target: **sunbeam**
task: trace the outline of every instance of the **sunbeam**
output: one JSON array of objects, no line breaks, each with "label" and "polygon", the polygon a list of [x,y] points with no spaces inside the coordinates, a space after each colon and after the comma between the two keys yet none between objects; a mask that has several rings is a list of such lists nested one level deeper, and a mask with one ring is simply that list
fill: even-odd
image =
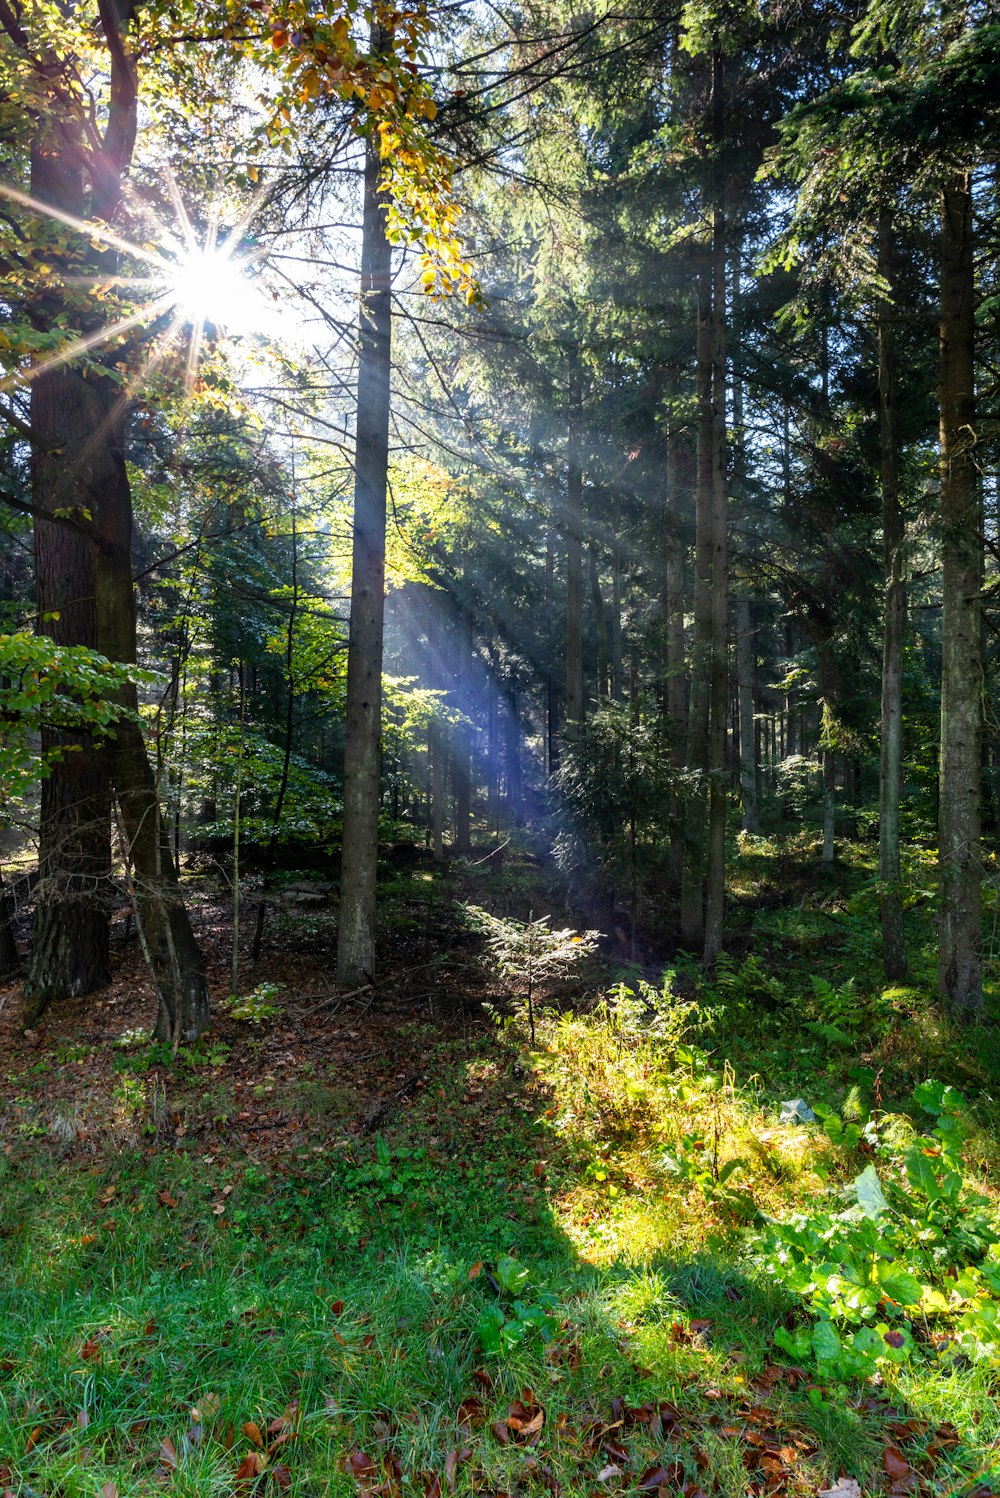
[{"label": "sunbeam", "polygon": [[154,324],[168,313],[173,313],[165,329],[158,329],[146,369],[159,365],[169,344],[187,339],[186,377],[189,385],[196,373],[209,329],[212,337],[281,336],[277,309],[247,272],[262,259],[262,252],[242,252],[244,231],[261,201],[263,189],[257,192],[233,228],[220,240],[218,211],[212,210],[201,240],[171,174],[165,180],[180,234],[163,224],[146,200],[134,205],[137,217],[155,230],[155,243],[140,244],[108,227],[64,212],[7,183],[0,182],[0,195],[25,209],[73,229],[99,245],[150,268],[140,276],[109,267],[106,273],[66,275],[63,284],[84,290],[115,289],[125,296],[144,297],[130,312],[70,341],[65,347],[41,361],[15,369],[0,381],[0,391],[30,384],[46,372],[66,364],[132,329]]}]

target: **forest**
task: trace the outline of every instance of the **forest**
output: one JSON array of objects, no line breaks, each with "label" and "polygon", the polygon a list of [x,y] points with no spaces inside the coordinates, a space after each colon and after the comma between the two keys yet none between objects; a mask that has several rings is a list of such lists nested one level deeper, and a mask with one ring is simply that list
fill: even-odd
[{"label": "forest", "polygon": [[994,0],[634,0],[0,0],[0,1498],[626,1498],[1000,1498],[1000,10]]}]

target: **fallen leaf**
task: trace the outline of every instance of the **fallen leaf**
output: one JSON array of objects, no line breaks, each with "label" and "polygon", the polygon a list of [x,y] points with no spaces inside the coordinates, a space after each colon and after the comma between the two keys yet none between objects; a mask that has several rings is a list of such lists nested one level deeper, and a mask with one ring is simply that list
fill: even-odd
[{"label": "fallen leaf", "polygon": [[911,1470],[910,1465],[898,1447],[890,1443],[885,1446],[883,1456],[885,1470],[890,1479],[895,1481],[909,1477]]},{"label": "fallen leaf", "polygon": [[116,1483],[112,1481],[106,1481],[100,1489],[100,1498],[118,1498],[118,1491]]},{"label": "fallen leaf", "polygon": [[861,1487],[857,1480],[848,1476],[841,1476],[833,1487],[820,1491],[817,1498],[861,1498]]},{"label": "fallen leaf", "polygon": [[467,1396],[458,1407],[457,1414],[457,1422],[460,1427],[470,1431],[481,1426],[485,1423],[487,1412],[481,1400],[476,1396]]},{"label": "fallen leaf", "polygon": [[601,1469],[597,1476],[597,1480],[603,1482],[607,1482],[620,1477],[623,1475],[622,1468],[614,1464],[608,1464]]},{"label": "fallen leaf", "polygon": [[262,1469],[261,1463],[265,1460],[260,1452],[251,1452],[246,1455],[236,1469],[235,1478],[236,1483],[248,1483],[253,1481],[259,1474]]},{"label": "fallen leaf", "polygon": [[84,1360],[98,1359],[101,1355],[102,1349],[99,1340],[95,1338],[90,1338],[83,1343],[80,1354]]},{"label": "fallen leaf", "polygon": [[348,1473],[358,1479],[373,1476],[377,1470],[375,1464],[368,1455],[357,1448],[345,1457],[345,1466]]},{"label": "fallen leaf", "polygon": [[199,1424],[203,1424],[212,1420],[220,1413],[222,1400],[218,1394],[209,1393],[202,1397],[197,1406],[192,1407],[191,1414],[194,1421]]},{"label": "fallen leaf", "polygon": [[442,1487],[440,1478],[437,1474],[424,1472],[420,1474],[424,1481],[424,1498],[442,1498]]},{"label": "fallen leaf", "polygon": [[640,1478],[638,1484],[639,1492],[658,1492],[666,1483],[672,1487],[679,1487],[683,1479],[683,1465],[678,1461],[674,1461],[668,1469],[660,1465],[650,1467]]},{"label": "fallen leaf", "polygon": [[171,1438],[167,1437],[162,1442],[159,1453],[159,1462],[161,1466],[169,1471],[177,1468],[178,1458],[176,1448]]},{"label": "fallen leaf", "polygon": [[444,1483],[450,1493],[454,1491],[458,1468],[471,1457],[472,1453],[470,1446],[459,1449],[453,1448],[446,1457],[444,1467]]},{"label": "fallen leaf", "polygon": [[249,1421],[244,1424],[242,1428],[244,1435],[257,1447],[263,1449],[265,1444],[263,1436],[258,1425],[254,1421]]}]

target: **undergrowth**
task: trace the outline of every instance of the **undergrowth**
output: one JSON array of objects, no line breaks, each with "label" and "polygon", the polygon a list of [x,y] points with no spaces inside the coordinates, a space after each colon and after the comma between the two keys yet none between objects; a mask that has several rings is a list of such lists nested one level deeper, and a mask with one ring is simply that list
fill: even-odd
[{"label": "undergrowth", "polygon": [[[828,915],[804,908],[773,922],[768,940],[722,964],[711,983],[682,961],[654,983],[633,974],[587,1001],[538,988],[530,1017],[518,992],[468,1029],[440,1037],[426,1024],[426,1065],[413,1099],[369,1135],[358,1131],[352,1075],[321,1136],[261,1159],[220,1130],[212,1096],[234,1064],[228,1048],[208,1040],[192,1066],[170,1061],[170,1086],[189,1089],[180,1126],[162,1097],[128,1149],[83,1159],[44,1139],[14,1135],[0,1161],[0,1481],[17,1495],[308,1494],[607,1493],[812,1495],[852,1478],[863,1491],[986,1496],[1000,1482],[999,1283],[994,1038],[956,1033],[919,988],[886,991],[860,959],[871,932],[815,965]],[[144,1043],[117,1051],[111,1084],[139,1111],[169,1062]],[[265,1066],[273,992],[255,989],[247,1019],[262,1099],[277,1085]],[[303,1098],[336,1083],[305,1066],[281,1085]],[[814,1122],[781,1122],[781,1103],[800,1100]],[[768,946],[776,925],[787,944],[779,965]],[[38,1077],[8,1077],[25,1094]],[[72,1046],[54,1064],[78,1065]]]}]

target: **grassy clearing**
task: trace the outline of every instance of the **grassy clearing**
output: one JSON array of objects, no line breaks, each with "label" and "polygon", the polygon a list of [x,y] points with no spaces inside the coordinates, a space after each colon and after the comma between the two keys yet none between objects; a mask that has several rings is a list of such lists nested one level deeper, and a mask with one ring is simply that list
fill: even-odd
[{"label": "grassy clearing", "polygon": [[[911,1090],[930,1073],[967,1091],[965,1169],[995,1209],[994,1032],[956,1037],[916,990],[885,1000],[859,964],[870,938],[863,916],[837,924],[842,947],[832,948],[826,904],[743,912],[755,942],[698,993],[682,964],[665,1001],[658,988],[541,1013],[532,1049],[520,1004],[506,1005],[466,960],[467,996],[493,996],[493,1016],[443,1027],[413,1012],[377,1032],[363,1016],[330,1025],[325,1055],[292,1051],[296,1013],[244,1036],[232,1024],[191,1068],[127,1047],[101,1085],[114,1133],[84,1151],[32,1133],[31,1095],[86,1070],[87,1046],[71,1037],[50,1056],[11,1065],[7,1139],[0,1169],[0,1453],[4,1486],[28,1494],[223,1493],[495,1493],[815,1494],[848,1475],[867,1493],[987,1494],[1000,1471],[997,1359],[943,1353],[881,1364],[874,1380],[835,1376],[781,1353],[774,1332],[808,1326],[801,1300],[760,1266],[755,1213],[782,1219],[832,1203],[872,1157],[864,1141],[777,1122],[780,1101],[797,1095],[863,1123],[875,1097],[900,1130],[924,1127]],[[372,1039],[384,1049],[390,1029],[414,1052],[421,1080],[369,1135],[360,1131]],[[242,1116],[281,1110],[279,1135],[240,1132]],[[436,911],[466,890],[437,880]],[[508,871],[499,899],[520,914],[514,883]],[[398,1068],[375,1078],[390,1097]],[[826,988],[813,985],[819,951]]]}]

